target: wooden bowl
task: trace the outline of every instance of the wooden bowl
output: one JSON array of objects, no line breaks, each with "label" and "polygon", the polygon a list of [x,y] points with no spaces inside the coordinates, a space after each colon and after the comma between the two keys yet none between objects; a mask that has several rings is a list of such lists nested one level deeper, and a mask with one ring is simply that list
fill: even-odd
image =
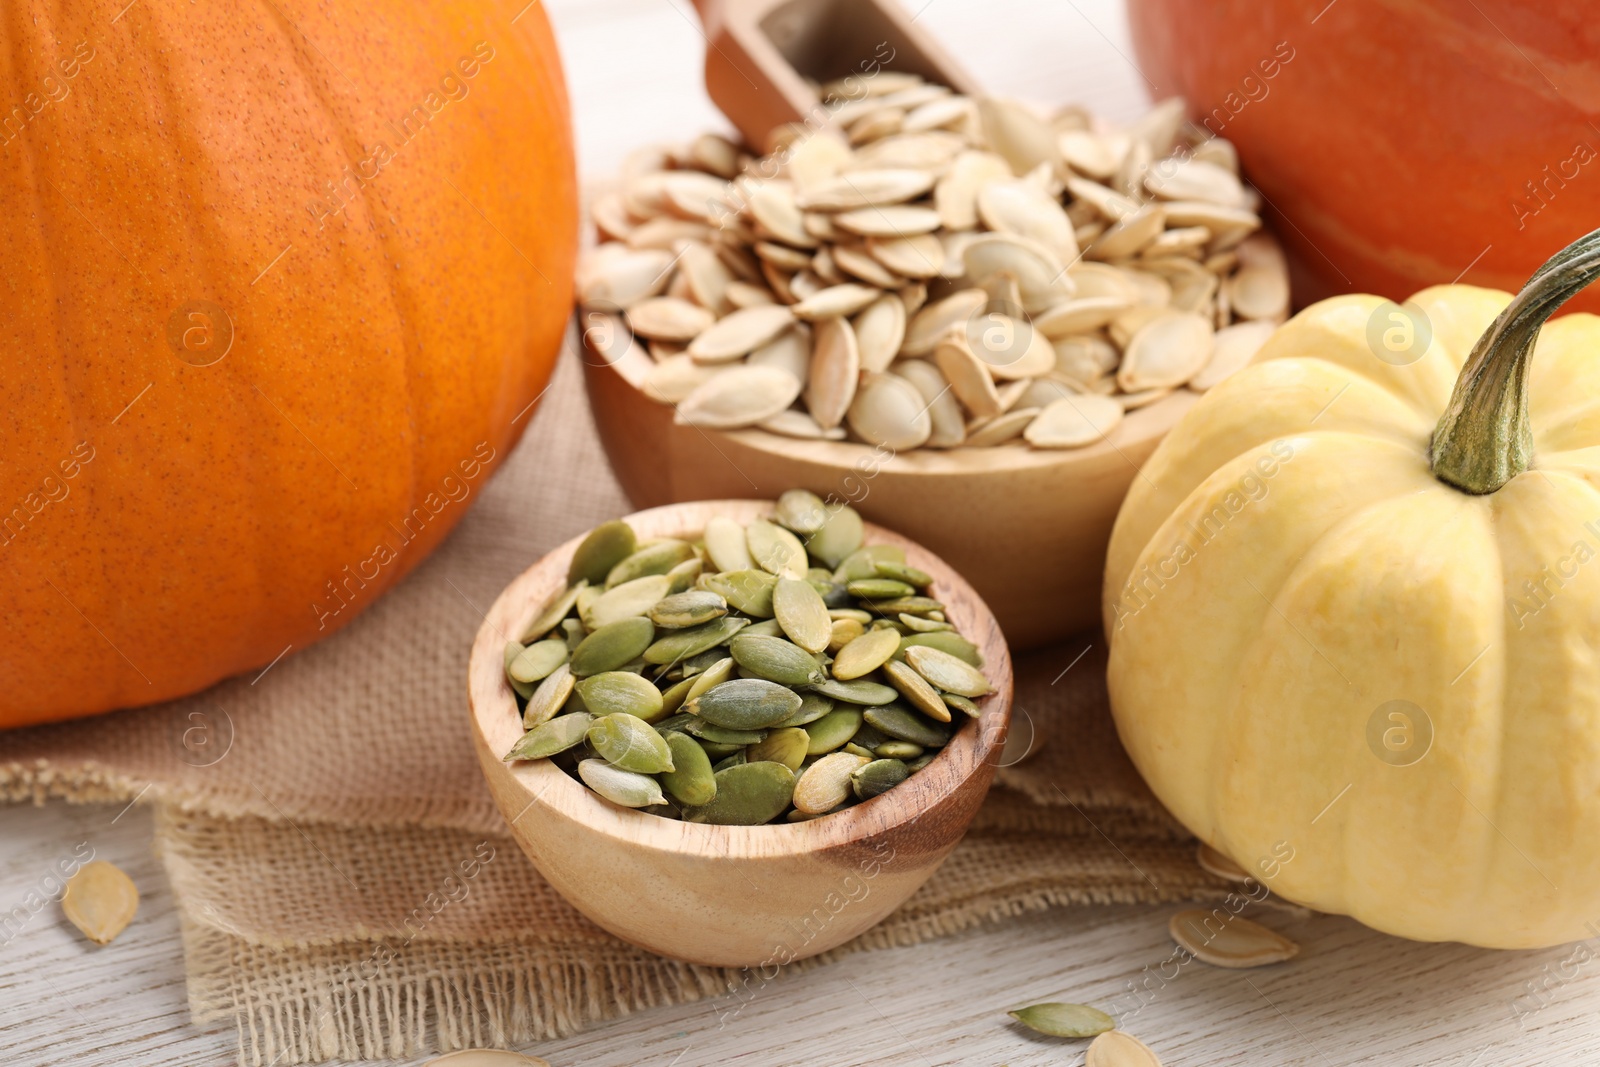
[{"label": "wooden bowl", "polygon": [[[962,837],[991,783],[1009,720],[1012,691],[1011,660],[997,624],[975,591],[942,560],[908,540],[868,524],[866,541],[902,545],[911,564],[934,576],[933,595],[944,601],[950,621],[981,649],[994,692],[980,701],[981,717],[961,727],[932,763],[881,796],[815,821],[752,827],[704,825],[677,821],[613,805],[549,762],[506,764],[501,758],[523,734],[516,704],[501,667],[506,636],[518,634],[563,584],[577,538],[546,556],[508,586],[491,608],[470,652],[469,689],[476,749],[493,796],[519,844],[547,880],[573,905],[606,930],[654,953],[702,964],[743,967],[776,966],[832,948],[873,926],[920,887]],[[722,514],[743,522],[771,513],[771,505],[753,501],[714,501],[650,509],[626,518],[641,538],[698,535],[708,518]]]},{"label": "wooden bowl", "polygon": [[1102,571],[1113,521],[1134,476],[1160,440],[1199,397],[1186,389],[1129,414],[1100,444],[1073,450],[1034,450],[1022,445],[895,453],[859,443],[799,440],[758,430],[716,431],[675,424],[673,408],[651,400],[638,387],[651,362],[640,344],[626,344],[611,360],[600,354],[580,328],[586,384],[598,430],[616,477],[635,507],[729,497],[773,497],[796,486],[852,504],[865,518],[906,534],[938,554],[966,578],[990,606],[1013,648],[1035,648],[1099,626]]}]

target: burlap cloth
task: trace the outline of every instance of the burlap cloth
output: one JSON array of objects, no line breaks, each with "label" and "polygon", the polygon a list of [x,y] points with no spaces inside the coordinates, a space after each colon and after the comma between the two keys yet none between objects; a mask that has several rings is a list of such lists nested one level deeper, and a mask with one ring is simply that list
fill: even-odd
[{"label": "burlap cloth", "polygon": [[[196,1021],[234,1020],[241,1062],[254,1065],[400,1057],[436,1049],[526,1043],[650,1005],[731,994],[740,974],[658,959],[591,925],[548,887],[508,837],[483,783],[469,737],[464,664],[483,611],[511,579],[554,545],[630,509],[608,470],[589,416],[576,358],[569,351],[524,440],[440,551],[340,635],[269,668],[175,703],[79,722],[0,734],[0,794],[14,800],[139,801],[156,806],[156,838],[182,918],[191,1004]],[[1097,634],[1018,659],[1017,729],[1037,728],[1045,744],[1037,757],[1005,769],[971,832],[931,881],[884,924],[833,953],[914,943],[1033,909],[1090,903],[1166,901],[1211,895],[1219,884],[1193,864],[1193,844],[1144,788],[1118,744],[1105,706],[1103,644]]]}]

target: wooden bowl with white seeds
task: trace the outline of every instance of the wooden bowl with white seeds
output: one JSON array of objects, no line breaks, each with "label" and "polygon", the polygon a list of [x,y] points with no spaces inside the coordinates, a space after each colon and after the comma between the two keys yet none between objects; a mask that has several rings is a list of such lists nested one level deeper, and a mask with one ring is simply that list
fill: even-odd
[{"label": "wooden bowl with white seeds", "polygon": [[589,396],[613,470],[636,507],[725,496],[766,496],[796,485],[857,507],[866,517],[917,538],[961,570],[988,601],[1013,645],[1031,648],[1095,626],[1105,548],[1118,507],[1139,467],[1201,392],[1244,364],[1289,309],[1283,256],[1255,213],[1258,196],[1240,180],[1232,145],[1182,124],[1182,103],[1170,100],[1125,129],[1113,130],[1070,107],[1049,115],[1004,100],[973,100],[902,74],[820,89],[827,120],[778,132],[774,154],[758,159],[710,134],[681,149],[640,153],[616,188],[593,201],[600,244],[586,252],[578,270],[579,323]]},{"label": "wooden bowl with white seeds", "polygon": [[[708,965],[771,968],[833,948],[873,926],[920,887],[962,837],[993,780],[1009,721],[1012,686],[1010,659],[998,626],[975,591],[943,561],[913,542],[867,523],[860,534],[866,545],[896,547],[942,607],[941,616],[974,646],[991,691],[978,699],[930,760],[881,794],[807,819],[767,825],[718,825],[684,809],[683,821],[610,801],[550,759],[506,759],[530,734],[507,672],[505,650],[562,601],[582,537],[560,546],[511,583],[490,608],[472,649],[468,678],[475,746],[492,794],[520,846],[547,880],[575,907],[611,933],[660,955]],[[641,547],[666,539],[699,540],[713,518],[746,525],[774,515],[773,505],[746,499],[673,505],[626,517]],[[551,725],[582,712],[571,712],[545,721]]]}]

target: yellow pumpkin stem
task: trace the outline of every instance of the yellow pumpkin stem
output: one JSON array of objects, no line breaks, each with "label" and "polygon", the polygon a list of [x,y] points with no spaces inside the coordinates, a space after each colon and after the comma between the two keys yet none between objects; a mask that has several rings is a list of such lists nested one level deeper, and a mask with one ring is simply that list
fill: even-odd
[{"label": "yellow pumpkin stem", "polygon": [[1540,267],[1476,343],[1456,383],[1450,402],[1432,434],[1431,469],[1439,480],[1474,495],[1493,493],[1529,466],[1534,451],[1527,402],[1528,361],[1542,325],[1566,301],[1600,276],[1600,230],[1595,230],[1562,250]]}]

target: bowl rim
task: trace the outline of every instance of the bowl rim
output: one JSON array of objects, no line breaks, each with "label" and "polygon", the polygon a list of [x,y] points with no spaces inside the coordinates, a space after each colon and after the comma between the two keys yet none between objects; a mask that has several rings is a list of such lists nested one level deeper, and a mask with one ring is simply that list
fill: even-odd
[{"label": "bowl rim", "polygon": [[[500,757],[523,732],[503,666],[504,647],[564,585],[567,566],[583,534],[547,553],[505,587],[487,613],[472,646],[468,671],[470,712],[485,776],[496,773],[489,764],[499,764],[520,787],[525,804],[515,816],[500,810],[510,826],[532,813],[552,810],[619,844],[670,854],[720,860],[810,854],[863,841],[913,822],[957,796],[987,761],[996,767],[1010,718],[1014,682],[1009,651],[996,621],[976,592],[952,568],[920,545],[874,524],[864,522],[864,543],[896,543],[906,550],[908,561],[931,574],[953,613],[963,615],[956,628],[985,652],[985,672],[996,690],[979,701],[980,717],[959,729],[930,765],[885,794],[829,815],[798,823],[735,826],[689,823],[619,806],[605,800],[549,761],[505,763]],[[723,515],[743,521],[772,514],[772,501],[722,500],[671,504],[623,516],[642,536],[655,537],[699,533],[685,514]],[[924,774],[942,765],[944,773]]]},{"label": "bowl rim", "polygon": [[[980,448],[931,449],[919,448],[902,451],[850,441],[831,441],[787,436],[756,428],[729,430],[698,428],[706,436],[732,441],[759,452],[790,459],[798,456],[812,462],[837,468],[853,468],[864,462],[872,462],[875,470],[910,476],[991,473],[1096,463],[1118,458],[1126,460],[1123,450],[1162,439],[1203,396],[1183,385],[1161,400],[1127,413],[1118,425],[1095,444],[1070,449],[1039,449],[1006,444]],[[640,381],[653,362],[630,332],[627,348],[611,356],[601,352],[583,321],[586,315],[611,315],[623,331],[627,329],[619,314],[576,307],[573,320],[577,340],[574,346],[587,374],[610,370],[643,402],[671,411],[644,393]]]}]

